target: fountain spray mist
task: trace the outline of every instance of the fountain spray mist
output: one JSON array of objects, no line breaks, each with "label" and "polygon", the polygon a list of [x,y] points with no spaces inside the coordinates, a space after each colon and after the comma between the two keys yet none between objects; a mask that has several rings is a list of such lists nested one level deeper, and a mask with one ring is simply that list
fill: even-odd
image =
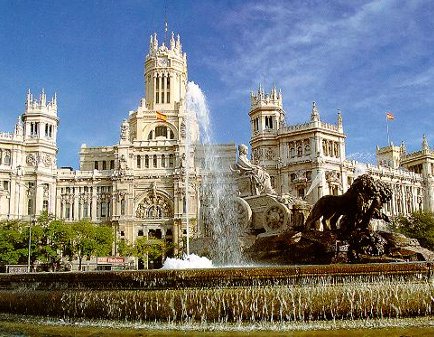
[{"label": "fountain spray mist", "polygon": [[[241,264],[241,249],[239,239],[240,229],[238,223],[236,207],[234,201],[234,197],[236,193],[234,189],[235,185],[229,167],[225,167],[224,159],[214,141],[211,124],[210,114],[205,97],[199,86],[193,82],[189,82],[187,86],[186,100],[187,120],[187,135],[194,135],[195,129],[195,125],[199,125],[200,138],[201,144],[196,144],[198,147],[202,145],[204,156],[202,166],[201,203],[202,207],[204,234],[211,238],[212,245],[210,248],[211,257],[214,263],[220,265],[237,264]],[[187,148],[195,144],[187,144]]]}]

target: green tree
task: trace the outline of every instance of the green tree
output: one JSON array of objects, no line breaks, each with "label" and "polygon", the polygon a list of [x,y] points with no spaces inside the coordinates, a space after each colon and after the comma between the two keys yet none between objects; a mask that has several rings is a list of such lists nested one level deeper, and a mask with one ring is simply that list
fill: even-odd
[{"label": "green tree", "polygon": [[161,257],[167,253],[172,247],[163,240],[143,237],[138,237],[134,245],[134,251],[133,255],[145,262],[149,260],[155,260]]},{"label": "green tree", "polygon": [[51,220],[46,228],[45,232],[47,243],[45,250],[47,258],[47,262],[52,270],[56,270],[60,267],[61,263],[63,257],[70,256],[70,243],[72,239],[72,229],[70,225],[66,224],[61,220]]},{"label": "green tree", "polygon": [[6,222],[0,222],[0,264],[12,264],[25,263],[28,252],[26,237],[28,237],[23,229],[25,228],[23,224],[18,221],[10,221]]},{"label": "green tree", "polygon": [[96,250],[97,246],[97,242],[95,239],[95,227],[90,221],[86,220],[80,220],[82,221],[75,222],[71,224],[72,236],[70,242],[70,256],[71,260],[74,256],[77,256],[79,263],[79,270],[81,270],[82,262],[84,257],[90,258]]},{"label": "green tree", "polygon": [[413,213],[409,216],[400,216],[395,220],[393,225],[393,229],[409,237],[417,239],[422,246],[430,250],[434,250],[434,214],[430,212],[424,212],[418,211]]},{"label": "green tree", "polygon": [[87,258],[88,259],[93,256],[106,256],[111,254],[113,242],[113,233],[112,228],[108,225],[95,225],[88,220],[82,220],[71,224],[70,225],[72,231],[69,247],[69,255],[71,259],[75,256],[78,258],[79,264],[79,269],[81,269],[83,258]]},{"label": "green tree", "polygon": [[133,256],[134,256],[135,252],[135,250],[134,245],[133,245],[129,243],[124,239],[120,239],[122,240],[118,241],[118,252],[120,256],[128,257]]},{"label": "green tree", "polygon": [[111,253],[113,245],[114,237],[112,227],[109,225],[97,225],[95,228],[95,239],[97,244],[95,252],[96,256],[106,256],[111,255]]}]

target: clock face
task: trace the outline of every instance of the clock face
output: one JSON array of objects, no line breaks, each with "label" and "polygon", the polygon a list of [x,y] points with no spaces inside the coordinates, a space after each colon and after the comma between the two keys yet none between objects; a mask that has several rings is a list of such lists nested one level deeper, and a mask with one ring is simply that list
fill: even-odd
[{"label": "clock face", "polygon": [[158,58],[157,63],[159,66],[163,66],[163,67],[167,66],[168,62],[167,58]]}]

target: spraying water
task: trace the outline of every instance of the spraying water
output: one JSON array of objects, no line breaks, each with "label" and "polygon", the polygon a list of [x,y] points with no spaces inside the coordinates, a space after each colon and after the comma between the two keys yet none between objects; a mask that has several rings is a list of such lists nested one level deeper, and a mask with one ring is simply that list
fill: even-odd
[{"label": "spraying water", "polygon": [[[235,193],[233,189],[235,185],[229,170],[221,159],[223,159],[215,145],[211,125],[210,114],[205,97],[199,86],[193,82],[189,82],[187,86],[186,100],[187,120],[187,134],[191,138],[187,138],[187,142],[195,140],[194,136],[197,132],[197,124],[199,127],[200,137],[203,149],[204,156],[203,161],[203,171],[201,196],[202,198],[201,203],[204,214],[203,218],[205,230],[204,234],[211,237],[212,245],[210,250],[212,259],[216,264],[239,264],[241,261],[241,253],[240,244],[238,239],[240,230],[237,221],[237,214],[233,197]],[[189,148],[195,144],[186,144],[186,148]]]}]

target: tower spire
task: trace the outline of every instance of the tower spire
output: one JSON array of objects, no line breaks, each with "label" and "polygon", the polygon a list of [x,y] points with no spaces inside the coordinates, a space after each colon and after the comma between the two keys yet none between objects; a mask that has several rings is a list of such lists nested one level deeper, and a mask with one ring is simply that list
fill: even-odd
[{"label": "tower spire", "polygon": [[164,43],[166,46],[168,45],[167,42],[168,23],[167,16],[167,0],[165,0],[164,5],[164,12],[165,28]]}]

